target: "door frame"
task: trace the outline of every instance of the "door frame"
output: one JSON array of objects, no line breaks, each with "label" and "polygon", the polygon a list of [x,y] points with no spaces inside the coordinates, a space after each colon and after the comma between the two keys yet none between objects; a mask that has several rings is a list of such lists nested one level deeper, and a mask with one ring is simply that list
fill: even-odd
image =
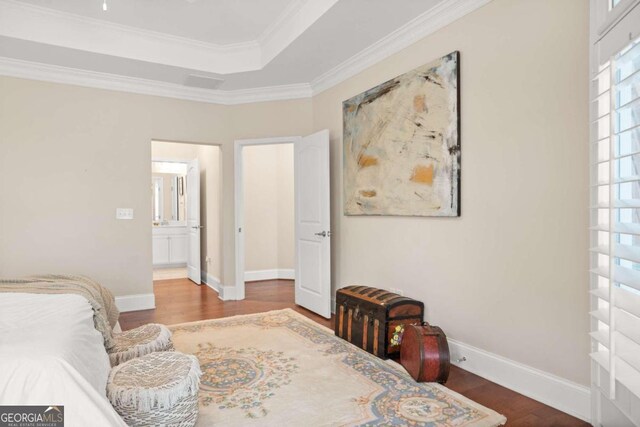
[{"label": "door frame", "polygon": [[[149,177],[152,177],[152,163],[155,161],[173,163],[182,163],[187,164],[189,160],[178,160],[161,156],[153,156],[153,143],[165,143],[187,145],[193,145],[211,147],[217,147],[219,155],[218,171],[220,184],[220,201],[217,207],[220,213],[219,221],[218,225],[220,238],[220,260],[221,272],[223,277],[224,265],[225,261],[228,257],[223,245],[224,236],[228,229],[229,225],[229,221],[225,220],[223,210],[224,202],[223,198],[224,186],[225,181],[224,176],[225,167],[224,162],[224,154],[228,151],[222,143],[218,143],[202,141],[187,140],[168,138],[154,138],[149,139],[149,151],[148,162]],[[220,287],[219,282],[213,280],[219,280],[209,275],[203,275],[205,284],[220,294]],[[149,259],[150,272],[149,276],[151,287],[153,283],[153,258]],[[151,222],[151,239],[149,239],[149,250],[152,255],[153,230],[153,226]],[[144,199],[144,203],[149,203],[149,195]],[[187,226],[186,221],[183,225]]]},{"label": "door frame", "polygon": [[[196,158],[188,162],[187,171],[187,184],[186,195],[187,203],[186,218],[187,228],[187,243],[188,247],[187,254],[187,278],[197,285],[202,285],[202,267],[201,258],[202,246],[201,248],[202,236],[201,193],[200,171],[201,171],[199,158]],[[190,204],[196,204],[195,209],[191,209]],[[195,176],[191,176],[192,169],[195,169]],[[197,252],[197,257],[192,256],[194,252]],[[197,245],[192,244],[197,243]]]},{"label": "door frame", "polygon": [[267,145],[293,144],[301,140],[302,136],[288,136],[284,137],[259,138],[255,139],[242,139],[234,141],[234,224],[235,246],[235,275],[236,299],[241,300],[245,298],[245,244],[244,233],[242,229],[244,221],[244,202],[243,159],[242,152],[243,148],[248,146]]}]

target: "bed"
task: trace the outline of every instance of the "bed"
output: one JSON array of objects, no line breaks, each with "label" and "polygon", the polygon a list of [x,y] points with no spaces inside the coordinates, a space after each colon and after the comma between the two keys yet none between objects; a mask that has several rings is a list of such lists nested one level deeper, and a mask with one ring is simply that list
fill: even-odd
[{"label": "bed", "polygon": [[70,294],[56,294],[0,293],[0,405],[64,405],[66,426],[126,426],[106,398],[106,384],[110,369],[109,359],[105,350],[103,336],[95,329],[92,308],[88,301],[80,295]]}]

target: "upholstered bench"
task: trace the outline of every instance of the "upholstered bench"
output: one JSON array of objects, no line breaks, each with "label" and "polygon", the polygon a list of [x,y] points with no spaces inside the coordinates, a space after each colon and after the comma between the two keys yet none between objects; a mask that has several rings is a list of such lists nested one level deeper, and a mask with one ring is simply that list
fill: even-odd
[{"label": "upholstered bench", "polygon": [[169,352],[156,352],[124,362],[111,370],[107,386],[107,395],[112,405],[128,426],[195,426],[198,413],[198,393],[201,374],[202,374],[198,360],[195,356],[173,351]]},{"label": "upholstered bench", "polygon": [[112,367],[114,366],[140,356],[159,351],[168,351],[173,350],[173,345],[171,339],[171,331],[164,325],[151,323],[120,333],[114,335],[115,345],[109,351],[109,355]]}]

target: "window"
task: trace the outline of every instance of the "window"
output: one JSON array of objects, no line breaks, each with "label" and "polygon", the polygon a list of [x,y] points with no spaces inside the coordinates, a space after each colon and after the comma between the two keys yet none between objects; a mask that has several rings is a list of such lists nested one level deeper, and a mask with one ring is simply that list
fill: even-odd
[{"label": "window", "polygon": [[[592,358],[609,373],[608,384],[598,385],[607,391],[611,399],[615,398],[617,381],[636,396],[640,396],[640,40],[636,40],[602,64],[592,82],[592,115],[591,216],[591,255],[592,333]],[[612,5],[618,4],[613,0]]]},{"label": "window", "polygon": [[610,7],[608,8],[612,9],[617,6],[620,2],[622,0],[610,0]]}]

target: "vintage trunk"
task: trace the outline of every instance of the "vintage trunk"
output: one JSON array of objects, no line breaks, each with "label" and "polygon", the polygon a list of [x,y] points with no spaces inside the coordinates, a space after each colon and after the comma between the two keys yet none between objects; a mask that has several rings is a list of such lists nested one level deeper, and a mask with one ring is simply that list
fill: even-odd
[{"label": "vintage trunk", "polygon": [[373,354],[382,358],[399,358],[401,332],[407,324],[422,324],[424,312],[424,303],[385,290],[364,286],[348,286],[338,290],[336,298],[336,311],[335,334]]},{"label": "vintage trunk", "polygon": [[400,362],[410,375],[418,382],[438,382],[443,384],[447,381],[450,369],[450,356],[447,339],[445,334],[441,328],[424,323],[423,325],[410,325],[405,329],[402,339]]}]

